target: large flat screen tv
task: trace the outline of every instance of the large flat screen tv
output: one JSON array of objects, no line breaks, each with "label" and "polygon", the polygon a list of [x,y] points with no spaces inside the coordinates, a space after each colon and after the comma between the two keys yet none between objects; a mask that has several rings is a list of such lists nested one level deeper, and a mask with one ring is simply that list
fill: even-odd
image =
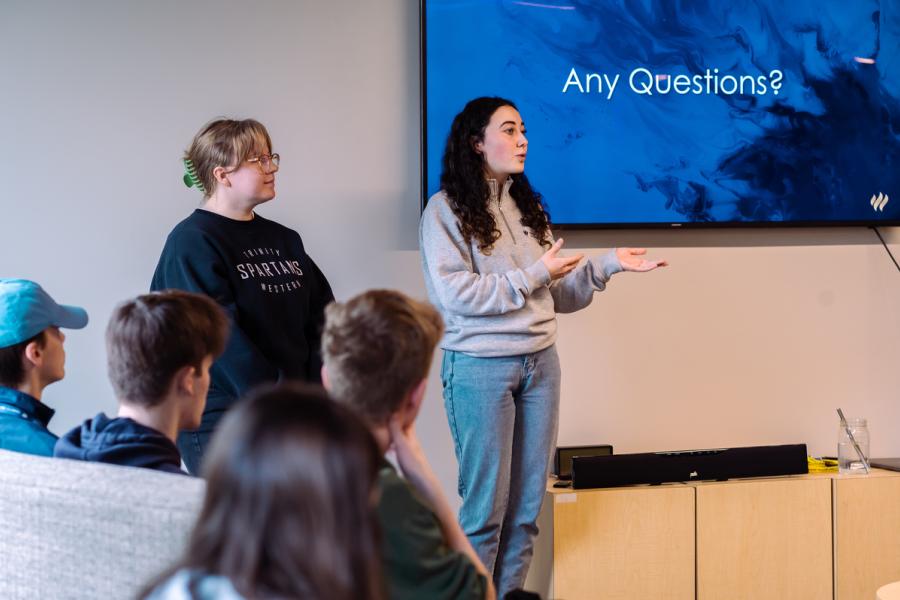
[{"label": "large flat screen tv", "polygon": [[493,94],[514,100],[523,116],[529,142],[526,174],[546,201],[553,223],[572,226],[791,225],[900,225],[900,0],[422,0],[424,190],[426,199],[440,188],[441,156],[452,119],[471,98]]}]

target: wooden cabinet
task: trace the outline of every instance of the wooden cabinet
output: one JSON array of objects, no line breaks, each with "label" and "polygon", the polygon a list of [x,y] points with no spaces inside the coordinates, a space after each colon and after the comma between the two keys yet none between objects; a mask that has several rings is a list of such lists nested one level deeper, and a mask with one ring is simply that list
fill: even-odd
[{"label": "wooden cabinet", "polygon": [[553,505],[555,597],[568,599],[585,598],[600,598],[612,600],[642,598],[692,599],[694,595],[694,491],[686,487],[669,487],[660,489],[638,488],[605,489],[553,495],[550,499]]},{"label": "wooden cabinet", "polygon": [[838,477],[833,480],[834,488],[835,588],[837,600],[873,599],[878,588],[888,583],[900,580],[900,473],[878,470],[874,470],[870,475]]},{"label": "wooden cabinet", "polygon": [[730,599],[821,600],[832,596],[832,528],[831,481],[823,478],[724,482],[696,486],[697,600]]},{"label": "wooden cabinet", "polygon": [[829,474],[572,491],[549,488],[535,560],[527,585],[547,597],[567,600],[645,598],[726,600],[870,600],[878,587],[900,579],[900,473],[875,470],[869,475],[842,476]]}]

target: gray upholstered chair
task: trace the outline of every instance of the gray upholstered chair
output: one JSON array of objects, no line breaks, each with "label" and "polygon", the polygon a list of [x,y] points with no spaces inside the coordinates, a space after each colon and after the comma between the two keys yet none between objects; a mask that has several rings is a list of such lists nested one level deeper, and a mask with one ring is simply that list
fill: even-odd
[{"label": "gray upholstered chair", "polygon": [[180,556],[201,504],[205,486],[203,480],[144,469],[39,457],[0,450],[0,599],[131,598],[151,578],[167,567]]}]

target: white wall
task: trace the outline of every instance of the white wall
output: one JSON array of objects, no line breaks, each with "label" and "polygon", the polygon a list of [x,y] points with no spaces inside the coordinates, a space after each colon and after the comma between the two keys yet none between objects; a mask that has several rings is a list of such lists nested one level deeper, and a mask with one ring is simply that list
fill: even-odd
[{"label": "white wall", "polygon": [[[166,233],[200,201],[181,181],[180,154],[198,128],[213,115],[253,116],[266,123],[283,158],[276,200],[259,212],[299,230],[341,299],[372,286],[394,287],[424,297],[416,240],[419,199],[418,3],[412,0],[235,1],[5,0],[0,7],[0,109],[4,143],[0,144],[0,275],[38,279],[59,301],[85,305],[93,319],[88,329],[68,335],[68,378],[47,389],[46,401],[58,411],[51,428],[60,433],[98,411],[115,409],[105,374],[102,333],[114,303],[146,290]],[[564,232],[570,248],[598,249],[614,245],[647,245],[672,262],[671,268],[646,275],[621,274],[585,312],[560,318],[560,347],[564,369],[561,443],[612,443],[619,452],[803,442],[816,454],[835,453],[836,407],[869,418],[875,455],[900,455],[900,276],[870,230],[844,229]],[[421,425],[424,443],[449,492],[455,494],[455,461],[435,377]],[[900,231],[888,231],[895,254],[900,254]]]},{"label": "white wall", "polygon": [[300,231],[311,254],[327,273],[339,299],[375,285],[400,287],[418,293],[423,286],[415,260],[397,270],[395,251],[415,252],[418,211],[418,139],[417,10],[403,2],[153,2],[99,0],[80,2],[4,2],[0,7],[0,113],[3,117],[5,142],[0,149],[3,230],[0,273],[37,279],[60,301],[86,305],[93,320],[88,329],[68,335],[68,379],[47,389],[47,401],[59,410],[51,428],[61,432],[94,412],[115,407],[105,375],[102,333],[114,303],[146,290],[167,232],[199,204],[200,195],[182,184],[181,153],[199,127],[215,115],[253,116],[266,123],[284,160],[278,178],[278,198],[259,211]]}]

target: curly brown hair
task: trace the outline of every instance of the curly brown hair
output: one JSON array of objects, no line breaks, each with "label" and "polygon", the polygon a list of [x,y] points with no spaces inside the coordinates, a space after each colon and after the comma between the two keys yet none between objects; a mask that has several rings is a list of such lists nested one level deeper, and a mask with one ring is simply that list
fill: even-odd
[{"label": "curly brown hair", "polygon": [[[475,143],[483,141],[486,127],[495,111],[506,105],[518,110],[512,101],[498,97],[479,97],[468,102],[464,108],[453,120],[442,160],[441,188],[446,194],[453,212],[458,218],[460,231],[467,243],[477,240],[480,251],[488,255],[494,243],[501,235],[494,218],[488,209],[488,201],[492,193],[485,175],[485,160],[482,154],[475,150]],[[536,239],[545,247],[550,247],[550,217],[541,195],[533,189],[524,173],[511,175],[512,183],[509,192],[522,214],[521,224],[529,228]]]}]

